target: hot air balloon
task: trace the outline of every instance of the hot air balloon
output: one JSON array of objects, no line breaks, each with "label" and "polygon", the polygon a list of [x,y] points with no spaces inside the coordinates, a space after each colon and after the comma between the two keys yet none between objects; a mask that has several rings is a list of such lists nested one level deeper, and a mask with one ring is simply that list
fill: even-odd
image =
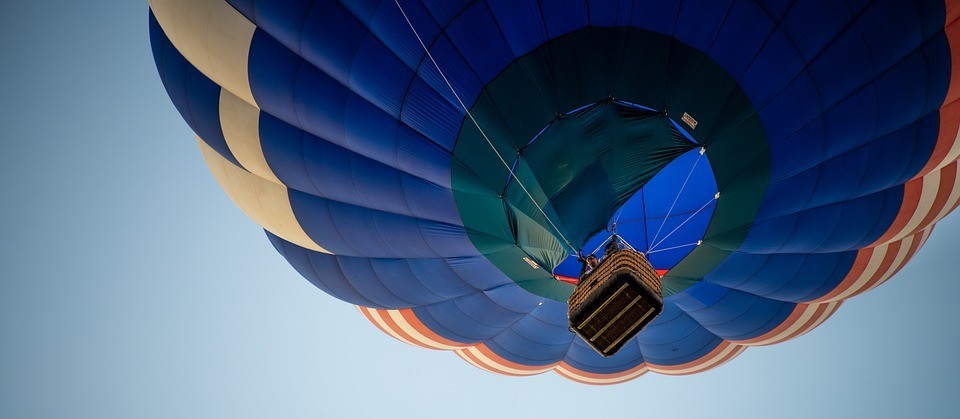
[{"label": "hot air balloon", "polygon": [[[702,372],[731,360],[749,347],[776,344],[809,332],[835,313],[845,299],[879,286],[903,267],[960,199],[958,167],[960,7],[955,1],[609,0],[275,0],[150,0],[150,37],[159,74],[174,104],[194,131],[211,172],[231,199],[263,228],[275,247],[302,276],[326,293],[354,305],[376,328],[405,343],[452,352],[482,370],[523,377],[550,371],[587,384],[616,384],[653,372],[676,375]],[[614,233],[629,247],[643,253],[662,277],[663,312],[612,356],[601,356],[569,328],[566,305],[581,267],[575,254],[598,253]]]}]

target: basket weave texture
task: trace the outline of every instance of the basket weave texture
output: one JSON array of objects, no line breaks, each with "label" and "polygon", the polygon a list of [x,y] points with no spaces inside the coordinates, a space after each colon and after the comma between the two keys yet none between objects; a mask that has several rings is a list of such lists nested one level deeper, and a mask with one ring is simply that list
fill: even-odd
[{"label": "basket weave texture", "polygon": [[575,290],[568,299],[569,310],[572,312],[577,311],[587,298],[591,294],[602,285],[603,281],[613,277],[616,272],[623,270],[627,270],[635,274],[652,290],[662,297],[662,287],[660,277],[644,255],[635,251],[624,249],[608,255],[603,259],[599,265],[581,278]]}]

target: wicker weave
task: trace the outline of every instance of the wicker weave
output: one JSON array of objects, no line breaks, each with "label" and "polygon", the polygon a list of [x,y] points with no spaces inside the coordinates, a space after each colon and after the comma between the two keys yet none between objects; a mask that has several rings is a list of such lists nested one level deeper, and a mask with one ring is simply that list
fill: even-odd
[{"label": "wicker weave", "polygon": [[629,250],[620,250],[608,254],[597,267],[583,276],[574,292],[568,299],[570,327],[601,355],[610,356],[617,352],[630,338],[634,336],[655,318],[663,310],[662,293],[660,277],[641,253]]}]

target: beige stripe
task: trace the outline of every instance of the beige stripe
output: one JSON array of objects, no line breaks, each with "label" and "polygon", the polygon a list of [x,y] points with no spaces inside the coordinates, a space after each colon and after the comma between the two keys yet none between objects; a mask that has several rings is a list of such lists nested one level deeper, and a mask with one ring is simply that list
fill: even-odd
[{"label": "beige stripe", "polygon": [[950,150],[944,159],[935,169],[938,170],[960,159],[960,130],[958,130],[958,134],[953,143]]},{"label": "beige stripe", "polygon": [[879,276],[877,281],[873,285],[860,284],[855,288],[848,289],[844,294],[847,294],[846,298],[857,295],[872,289],[881,284],[891,277],[905,263],[914,239],[917,236],[908,236],[902,240],[898,251],[889,267]]},{"label": "beige stripe", "polygon": [[453,351],[458,357],[479,369],[488,372],[492,373],[496,373],[496,372],[476,362],[471,358],[464,354],[464,349],[458,349]]},{"label": "beige stripe", "polygon": [[685,375],[707,370],[726,362],[722,359],[736,351],[738,354],[746,349],[746,346],[731,343],[723,350],[711,359],[688,368],[678,370],[660,369],[653,365],[648,365],[648,368],[652,371],[667,375]]},{"label": "beige stripe", "polygon": [[427,337],[422,334],[409,324],[399,311],[395,310],[386,310],[387,313],[394,322],[406,333],[411,337],[419,342],[421,345],[436,349],[440,349],[451,350],[460,348],[463,346],[452,346],[437,342]]},{"label": "beige stripe", "polygon": [[537,375],[552,370],[555,365],[551,365],[540,369],[526,370],[517,369],[503,365],[488,357],[475,347],[471,346],[466,348],[461,349],[461,350],[469,353],[481,361],[489,369],[501,372],[518,375]]},{"label": "beige stripe", "polygon": [[259,132],[259,124],[260,110],[231,93],[225,89],[221,89],[219,105],[220,122],[225,140],[230,150],[242,166],[250,172],[265,179],[278,184],[282,184],[270,167],[263,153]]},{"label": "beige stripe", "polygon": [[250,87],[248,73],[248,59],[251,42],[257,27],[224,0],[149,0],[149,4],[161,27],[178,51],[200,71],[216,83],[251,104],[256,104]]},{"label": "beige stripe", "polygon": [[953,185],[949,196],[944,206],[941,210],[933,220],[934,223],[940,220],[946,216],[954,207],[960,199],[960,168],[958,168],[958,172],[955,177],[955,181]]},{"label": "beige stripe", "polygon": [[738,344],[750,346],[763,346],[778,343],[798,330],[812,318],[819,306],[818,304],[806,304],[800,317],[789,327],[776,335],[760,341],[750,342],[734,342]]},{"label": "beige stripe", "polygon": [[916,209],[909,220],[901,231],[896,234],[888,243],[896,241],[914,233],[924,227],[919,225],[931,211],[937,197],[939,189],[941,174],[941,170],[938,169],[933,171],[922,178],[922,183],[921,196]]},{"label": "beige stripe", "polygon": [[366,307],[356,306],[359,310],[366,312],[375,323],[384,331],[390,336],[404,343],[408,344],[412,346],[420,346],[410,341],[405,338],[392,330],[392,329],[381,317],[378,310],[371,309]]},{"label": "beige stripe", "polygon": [[199,145],[206,161],[217,181],[233,202],[239,206],[250,218],[270,232],[290,242],[309,249],[324,253],[330,253],[310,239],[298,222],[291,206],[286,188],[245,171],[227,160],[198,138]]},{"label": "beige stripe", "polygon": [[568,378],[573,378],[587,383],[600,385],[605,384],[616,384],[632,380],[648,372],[648,368],[644,367],[637,370],[629,374],[622,376],[607,378],[596,378],[583,376],[572,370],[566,368],[559,364],[555,369],[557,373]]},{"label": "beige stripe", "polygon": [[926,240],[930,233],[932,225],[925,228],[919,236],[916,235],[908,237],[909,241],[905,239],[897,258],[885,274],[879,278],[872,286],[861,292],[865,292],[873,289],[881,285],[891,278],[895,274],[907,263],[912,255],[909,252],[914,240],[920,240],[921,242],[914,253],[919,252]]},{"label": "beige stripe", "polygon": [[876,274],[887,254],[889,250],[889,244],[884,244],[875,247],[868,263],[866,267],[854,283],[841,293],[829,299],[818,301],[819,303],[825,302],[842,300],[855,294],[861,288]]},{"label": "beige stripe", "polygon": [[834,301],[827,303],[828,307],[814,323],[808,328],[795,337],[801,336],[817,328],[821,324],[827,320],[838,308],[842,301]]}]

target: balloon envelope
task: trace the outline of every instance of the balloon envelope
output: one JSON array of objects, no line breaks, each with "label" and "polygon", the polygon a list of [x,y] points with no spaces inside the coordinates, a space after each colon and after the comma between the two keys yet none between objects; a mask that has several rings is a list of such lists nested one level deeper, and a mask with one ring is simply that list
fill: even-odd
[{"label": "balloon envelope", "polygon": [[[356,306],[377,328],[408,344],[453,351],[476,367],[518,377],[551,371],[590,385],[620,383],[650,372],[690,375],[725,363],[750,346],[775,344],[807,333],[831,316],[845,299],[878,286],[903,267],[960,199],[957,86],[958,5],[948,1],[827,2],[745,1],[376,0],[354,1],[150,0],[150,35],[158,70],[172,101],[196,134],[205,159],[224,190],[257,223],[292,266],[319,289]],[[613,230],[644,253],[663,274],[665,312],[613,357],[602,358],[567,329],[566,300],[574,286],[561,280],[579,272],[572,253],[597,249]]]}]

